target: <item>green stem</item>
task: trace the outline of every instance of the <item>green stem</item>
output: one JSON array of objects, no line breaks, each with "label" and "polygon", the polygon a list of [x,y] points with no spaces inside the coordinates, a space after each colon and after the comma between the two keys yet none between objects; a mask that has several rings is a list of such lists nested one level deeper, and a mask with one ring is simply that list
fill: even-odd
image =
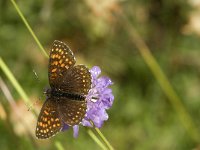
[{"label": "green stem", "polygon": [[59,141],[55,141],[55,146],[56,146],[58,150],[64,150],[64,149],[60,142]]},{"label": "green stem", "polygon": [[22,98],[26,104],[31,105],[31,102],[27,95],[21,86],[15,78],[11,71],[10,71],[8,67],[5,63],[1,57],[0,58],[0,67],[7,77],[11,82],[14,87]]},{"label": "green stem", "polygon": [[94,128],[97,133],[101,138],[107,146],[109,150],[114,150],[114,149],[107,139],[106,138],[99,129],[100,128],[95,127],[93,122],[91,120],[90,122]]},{"label": "green stem", "polygon": [[99,128],[96,127],[94,128],[97,133],[98,133],[101,138],[106,144],[108,146],[109,150],[114,150],[114,149],[107,139],[105,137],[99,129]]},{"label": "green stem", "polygon": [[89,129],[88,128],[88,133],[91,137],[103,150],[107,150],[107,149],[97,137],[94,133],[94,132]]},{"label": "green stem", "polygon": [[[0,67],[4,73],[10,81],[11,82],[13,86],[22,98],[22,99],[25,103],[26,104],[29,106],[33,105],[32,104],[32,103],[26,93],[16,79],[10,70],[1,57],[0,58]],[[32,108],[32,112],[36,115],[37,113],[34,108],[33,110]]]},{"label": "green stem", "polygon": [[48,56],[46,52],[40,42],[37,37],[28,23],[21,11],[18,6],[14,0],[11,0],[12,3],[19,15],[27,28],[32,36],[36,42],[40,49],[47,58]]}]

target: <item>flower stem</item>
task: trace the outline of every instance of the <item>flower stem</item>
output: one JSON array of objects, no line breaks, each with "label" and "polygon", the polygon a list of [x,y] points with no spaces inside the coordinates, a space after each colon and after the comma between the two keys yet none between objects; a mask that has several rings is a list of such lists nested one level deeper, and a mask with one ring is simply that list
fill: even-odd
[{"label": "flower stem", "polygon": [[58,150],[64,150],[64,148],[59,141],[55,141],[55,146],[56,146]]},{"label": "flower stem", "polygon": [[94,133],[94,132],[89,129],[88,128],[88,133],[91,137],[103,150],[107,150],[107,149],[104,145],[97,137]]},{"label": "flower stem", "polygon": [[91,125],[92,125],[97,133],[101,138],[107,146],[109,149],[110,150],[114,150],[114,149],[107,139],[106,138],[99,129],[100,128],[95,127],[93,122],[90,120]]},{"label": "flower stem", "polygon": [[107,139],[105,137],[99,129],[99,128],[96,127],[94,128],[97,133],[98,133],[101,138],[106,144],[108,146],[109,150],[114,150],[114,149]]},{"label": "flower stem", "polygon": [[19,15],[27,28],[36,42],[40,49],[47,58],[48,56],[42,45],[35,34],[30,26],[25,18],[23,14],[14,0],[11,0],[12,3]]},{"label": "flower stem", "polygon": [[31,102],[29,98],[21,86],[16,79],[12,73],[9,69],[7,65],[5,63],[1,57],[0,58],[0,67],[7,77],[11,82],[13,86],[17,91],[22,98],[26,104],[31,105]]}]

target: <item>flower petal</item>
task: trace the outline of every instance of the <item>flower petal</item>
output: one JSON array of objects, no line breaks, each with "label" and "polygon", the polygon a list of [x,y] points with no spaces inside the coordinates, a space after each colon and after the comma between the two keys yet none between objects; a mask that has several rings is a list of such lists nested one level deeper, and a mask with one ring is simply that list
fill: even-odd
[{"label": "flower petal", "polygon": [[85,126],[92,127],[92,125],[88,120],[84,119],[83,118],[82,125]]},{"label": "flower petal", "polygon": [[87,126],[91,127],[92,126],[90,122],[88,121],[91,120],[94,124],[95,126],[99,128],[103,125],[104,121],[108,119],[108,114],[106,113],[106,109],[108,109],[112,106],[114,98],[112,91],[108,86],[112,85],[113,83],[110,78],[103,76],[105,77],[97,77],[100,75],[101,71],[99,67],[95,66],[90,70],[92,77],[92,88],[89,92],[86,98],[87,102],[87,108],[86,117],[83,119],[82,124],[83,126]]},{"label": "flower petal", "polygon": [[78,137],[79,127],[78,125],[74,125],[73,128],[73,134],[74,138],[77,138]]},{"label": "flower petal", "polygon": [[97,78],[100,74],[101,73],[101,69],[97,66],[93,66],[95,67],[92,67],[92,69],[90,69],[91,74],[93,78]]},{"label": "flower petal", "polygon": [[69,127],[68,125],[64,123],[64,125],[61,131],[65,131],[69,129],[70,125]]}]

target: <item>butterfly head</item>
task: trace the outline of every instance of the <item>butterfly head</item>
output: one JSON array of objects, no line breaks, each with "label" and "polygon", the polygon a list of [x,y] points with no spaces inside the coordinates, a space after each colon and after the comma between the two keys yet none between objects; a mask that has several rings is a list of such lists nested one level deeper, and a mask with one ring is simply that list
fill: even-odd
[{"label": "butterfly head", "polygon": [[48,97],[50,97],[51,92],[51,88],[46,88],[43,93],[44,94]]}]

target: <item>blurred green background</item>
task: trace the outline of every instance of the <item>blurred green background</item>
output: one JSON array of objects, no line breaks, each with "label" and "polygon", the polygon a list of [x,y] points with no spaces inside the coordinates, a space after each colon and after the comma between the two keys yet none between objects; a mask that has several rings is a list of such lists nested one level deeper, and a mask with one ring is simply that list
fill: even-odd
[{"label": "blurred green background", "polygon": [[[115,149],[153,150],[157,149],[168,150],[196,150],[200,149],[200,145],[190,137],[165,94],[164,94],[157,81],[144,61],[135,45],[131,40],[123,21],[114,12],[122,12],[145,41],[166,75],[168,76],[175,90],[180,97],[188,113],[192,116],[193,122],[200,132],[200,59],[200,0],[175,1],[171,0],[143,0],[139,1],[133,0],[84,0],[80,1],[76,0],[46,0],[42,1],[36,0],[28,0],[24,1],[16,1],[28,21],[48,54],[53,41],[57,39],[67,43],[73,51],[77,59],[77,64],[85,64],[90,67],[97,65],[101,67],[103,75],[107,75],[113,80],[114,84],[112,87],[115,98],[113,106],[108,112],[109,116],[109,120],[104,124],[101,130]],[[78,139],[74,139],[72,130],[58,134],[54,137],[50,139],[41,141],[36,139],[34,135],[36,120],[31,111],[28,110],[33,107],[38,110],[45,99],[43,92],[48,85],[47,70],[48,60],[42,53],[30,34],[10,1],[4,0],[0,0],[0,55],[29,96],[33,105],[25,104],[3,72],[0,70],[1,79],[4,81],[16,103],[16,107],[11,107],[8,99],[2,91],[0,93],[0,150],[6,150],[17,149],[15,150],[34,149],[44,150],[48,149],[52,150],[56,149],[54,142],[60,141],[65,149],[101,149],[91,138],[88,134],[86,128],[81,126]]]}]

